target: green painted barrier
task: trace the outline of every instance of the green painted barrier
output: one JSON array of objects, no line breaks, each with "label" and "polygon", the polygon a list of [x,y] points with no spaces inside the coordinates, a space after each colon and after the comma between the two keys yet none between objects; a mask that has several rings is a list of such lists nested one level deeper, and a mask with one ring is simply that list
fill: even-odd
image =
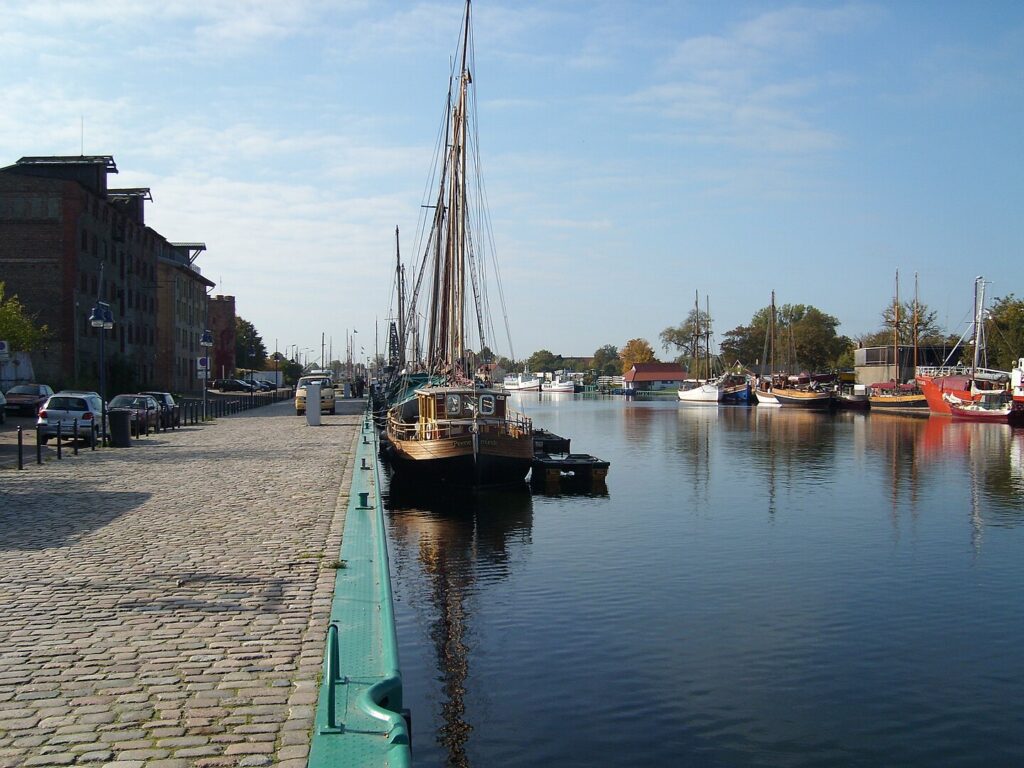
[{"label": "green painted barrier", "polygon": [[368,415],[363,422],[354,459],[353,477],[329,626],[315,723],[308,764],[309,768],[339,768],[343,766],[411,766],[410,730],[402,704],[402,695],[383,509],[381,498],[376,433]]}]

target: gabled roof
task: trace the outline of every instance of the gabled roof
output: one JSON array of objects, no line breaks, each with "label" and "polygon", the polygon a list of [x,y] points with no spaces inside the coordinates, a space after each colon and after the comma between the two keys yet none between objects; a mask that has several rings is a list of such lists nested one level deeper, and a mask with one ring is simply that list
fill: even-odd
[{"label": "gabled roof", "polygon": [[663,381],[681,381],[687,378],[686,372],[677,363],[646,362],[648,363],[635,363],[623,379],[628,382]]}]

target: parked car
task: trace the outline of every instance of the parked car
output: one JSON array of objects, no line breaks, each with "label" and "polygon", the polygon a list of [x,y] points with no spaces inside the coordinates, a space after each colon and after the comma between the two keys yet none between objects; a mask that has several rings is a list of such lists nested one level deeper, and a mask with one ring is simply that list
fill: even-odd
[{"label": "parked car", "polygon": [[6,399],[3,393],[0,391],[0,424],[5,423],[6,417]]},{"label": "parked car", "polygon": [[248,391],[248,388],[239,381],[235,379],[215,379],[210,388],[223,392],[239,392]]},{"label": "parked car", "polygon": [[140,393],[152,396],[161,408],[160,422],[160,426],[164,428],[179,427],[181,422],[180,408],[170,392],[160,392],[148,391]]},{"label": "parked car", "polygon": [[32,416],[36,416],[40,407],[54,394],[52,388],[44,384],[29,383],[15,386],[6,391],[6,403],[4,407],[5,411],[10,412],[22,413]]},{"label": "parked car", "polygon": [[42,442],[47,443],[49,439],[57,436],[59,428],[62,438],[73,439],[75,424],[77,419],[79,439],[89,441],[94,437],[98,440],[101,436],[103,408],[103,402],[98,393],[90,391],[63,390],[48,398],[38,413],[37,424]]},{"label": "parked car", "polygon": [[330,376],[305,376],[300,378],[296,386],[295,407],[297,415],[304,415],[306,410],[306,386],[311,383],[319,383],[321,387],[320,393],[321,403],[321,412],[326,411],[333,415],[336,411],[334,386]]},{"label": "parked car", "polygon": [[160,406],[152,396],[140,393],[118,395],[111,400],[108,406],[108,412],[114,409],[127,409],[131,411],[132,432],[137,435],[150,430],[158,430],[161,411]]},{"label": "parked car", "polygon": [[254,383],[258,386],[260,391],[266,392],[275,390],[275,386],[271,382],[264,380],[255,380]]}]

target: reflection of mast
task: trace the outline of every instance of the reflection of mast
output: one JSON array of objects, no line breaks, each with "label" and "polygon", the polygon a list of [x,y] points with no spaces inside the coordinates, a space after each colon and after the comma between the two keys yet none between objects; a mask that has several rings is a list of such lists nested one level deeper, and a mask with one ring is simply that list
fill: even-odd
[{"label": "reflection of mast", "polygon": [[528,540],[532,519],[532,499],[526,486],[461,495],[450,491],[434,495],[422,489],[402,484],[398,478],[392,478],[389,490],[389,537],[394,544],[398,569],[403,572],[412,557],[420,564],[421,579],[429,593],[428,629],[436,656],[437,674],[430,677],[441,681],[440,721],[436,723],[436,742],[444,752],[443,765],[458,768],[471,765],[466,747],[473,730],[465,704],[472,649],[467,640],[473,615],[471,597],[480,591],[484,583],[508,576],[509,542]]}]

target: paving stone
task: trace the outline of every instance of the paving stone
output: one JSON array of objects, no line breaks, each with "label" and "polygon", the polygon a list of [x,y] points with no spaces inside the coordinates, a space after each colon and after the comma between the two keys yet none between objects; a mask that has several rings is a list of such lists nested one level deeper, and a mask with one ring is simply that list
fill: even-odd
[{"label": "paving stone", "polygon": [[[129,450],[106,449],[19,472],[0,472],[0,530],[4,531],[0,570],[4,575],[4,620],[0,625],[0,765],[106,764],[116,768],[163,768],[279,764],[299,759],[272,754],[275,744],[307,750],[334,576],[323,573],[310,553],[336,558],[340,546],[347,492],[343,487],[362,416],[324,416],[324,423],[342,425],[342,429],[309,429],[286,402],[139,441]],[[199,738],[195,746],[168,746],[164,740]],[[246,725],[255,729],[246,733],[230,732]]]}]

